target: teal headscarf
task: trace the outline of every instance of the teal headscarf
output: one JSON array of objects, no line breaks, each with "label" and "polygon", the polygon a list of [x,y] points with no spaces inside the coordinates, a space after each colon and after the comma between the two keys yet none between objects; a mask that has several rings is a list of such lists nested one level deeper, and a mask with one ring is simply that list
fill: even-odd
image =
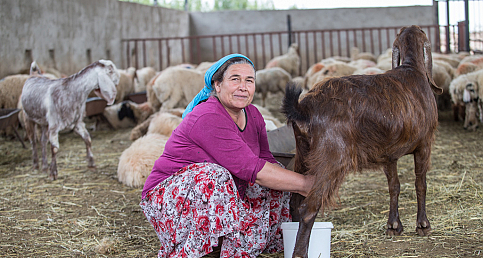
[{"label": "teal headscarf", "polygon": [[188,113],[192,111],[195,106],[204,100],[206,100],[210,95],[213,88],[211,83],[212,79],[213,76],[224,63],[231,59],[236,57],[240,57],[244,58],[249,61],[252,65],[253,67],[253,64],[251,60],[245,56],[241,54],[231,54],[222,58],[210,67],[206,72],[204,77],[205,85],[203,89],[198,93],[188,105],[185,110],[182,116],[183,119]]}]

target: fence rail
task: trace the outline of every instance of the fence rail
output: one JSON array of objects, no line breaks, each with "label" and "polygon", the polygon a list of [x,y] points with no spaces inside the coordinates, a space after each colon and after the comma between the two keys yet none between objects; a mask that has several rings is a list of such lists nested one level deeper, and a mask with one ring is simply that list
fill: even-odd
[{"label": "fence rail", "polygon": [[[241,53],[250,58],[258,69],[262,69],[269,60],[276,56],[285,54],[291,42],[298,42],[301,61],[300,74],[307,70],[311,65],[325,58],[336,56],[350,57],[352,48],[357,47],[360,52],[370,52],[377,56],[381,54],[391,47],[400,27],[381,27],[377,28],[364,28],[292,31],[290,38],[287,31],[259,33],[252,33],[161,38],[144,38],[122,39],[123,52],[127,55],[123,57],[123,67],[133,66],[138,68],[149,66],[162,70],[169,66],[184,63],[198,64],[205,61],[212,62],[230,53]],[[421,27],[426,33],[432,44],[432,48],[434,52],[459,52],[458,26],[447,26],[429,25]],[[473,33],[471,47],[476,51],[481,51],[483,47],[481,33],[477,34]],[[445,42],[450,39],[450,45]]]}]

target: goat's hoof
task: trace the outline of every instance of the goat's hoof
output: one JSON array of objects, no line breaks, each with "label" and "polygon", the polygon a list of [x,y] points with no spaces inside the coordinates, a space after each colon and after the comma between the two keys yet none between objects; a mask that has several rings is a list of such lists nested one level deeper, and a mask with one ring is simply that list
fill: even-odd
[{"label": "goat's hoof", "polygon": [[57,174],[50,174],[49,177],[50,180],[53,181],[57,180]]},{"label": "goat's hoof", "polygon": [[429,236],[431,233],[431,228],[430,226],[426,227],[422,228],[424,227],[417,226],[416,229],[417,234],[420,236]]},{"label": "goat's hoof", "polygon": [[392,225],[388,223],[387,226],[386,235],[389,236],[398,236],[402,235],[403,231],[403,228],[400,223],[399,223],[396,222]]},{"label": "goat's hoof", "polygon": [[94,164],[94,166],[88,166],[88,170],[95,172],[97,172],[97,168]]}]

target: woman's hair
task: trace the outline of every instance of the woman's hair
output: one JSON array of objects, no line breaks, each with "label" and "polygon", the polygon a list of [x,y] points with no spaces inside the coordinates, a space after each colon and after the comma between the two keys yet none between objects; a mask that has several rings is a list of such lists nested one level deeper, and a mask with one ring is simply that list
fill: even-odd
[{"label": "woman's hair", "polygon": [[245,58],[241,57],[235,57],[226,61],[213,75],[211,80],[211,84],[213,85],[215,81],[222,82],[225,75],[225,73],[231,65],[238,64],[251,64],[255,71],[255,69],[250,61]]}]

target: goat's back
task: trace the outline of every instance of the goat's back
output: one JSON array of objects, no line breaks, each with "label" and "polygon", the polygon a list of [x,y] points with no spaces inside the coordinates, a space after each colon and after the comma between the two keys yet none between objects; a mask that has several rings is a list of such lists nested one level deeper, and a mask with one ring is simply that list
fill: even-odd
[{"label": "goat's back", "polygon": [[302,128],[306,127],[312,133],[312,137],[319,139],[318,146],[335,145],[339,148],[344,149],[350,157],[357,160],[357,170],[364,168],[369,168],[373,165],[397,159],[406,154],[411,153],[421,145],[431,141],[437,125],[437,112],[435,99],[425,76],[414,76],[414,72],[397,68],[384,74],[372,75],[358,75],[333,78],[318,84],[304,96],[299,105],[299,110],[307,115],[306,120],[300,123]]}]

